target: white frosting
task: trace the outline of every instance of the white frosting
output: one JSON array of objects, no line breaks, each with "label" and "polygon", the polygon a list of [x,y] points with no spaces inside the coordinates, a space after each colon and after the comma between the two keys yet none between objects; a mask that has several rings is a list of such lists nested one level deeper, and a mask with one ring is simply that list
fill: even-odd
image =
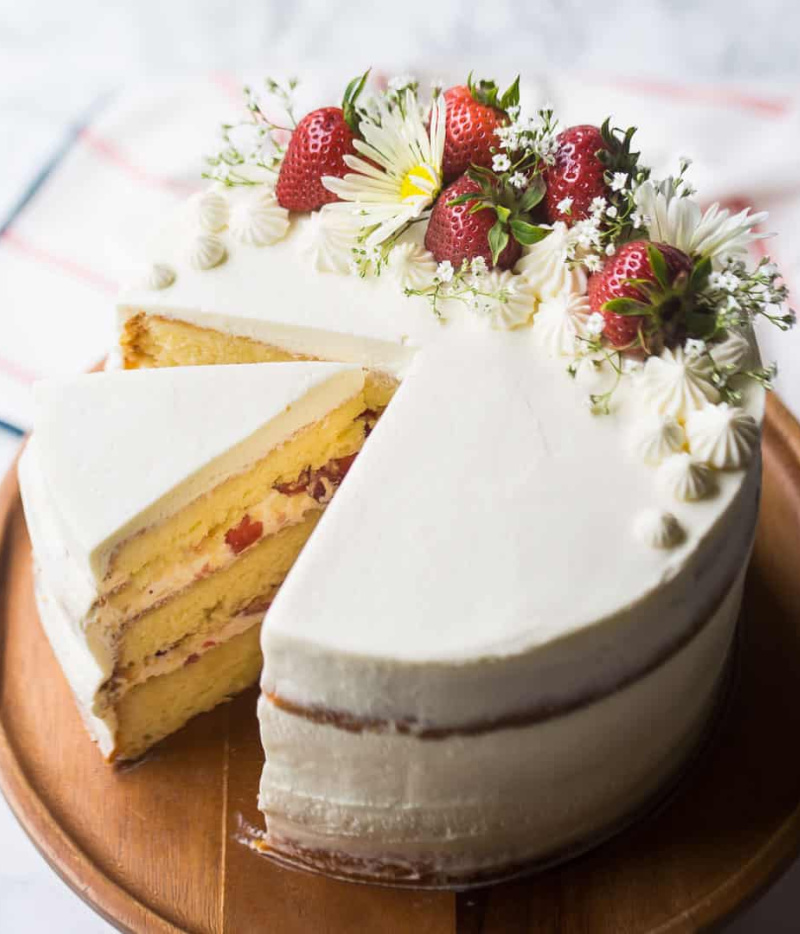
[{"label": "white frosting", "polygon": [[710,363],[703,355],[686,355],[680,346],[673,349],[666,348],[659,356],[653,356],[648,359],[639,378],[639,388],[643,404],[659,414],[675,418],[685,418],[689,412],[719,401],[719,393],[710,380]]},{"label": "white frosting", "polygon": [[307,256],[312,268],[318,272],[348,274],[354,260],[353,250],[358,231],[354,221],[344,213],[333,211],[326,205],[321,210],[306,217],[299,248],[302,255]]},{"label": "white frosting", "polygon": [[737,407],[723,403],[690,413],[687,420],[686,429],[692,456],[718,469],[740,469],[748,464],[759,441],[760,435],[759,428],[753,417]]},{"label": "white frosting", "polygon": [[684,428],[673,418],[650,414],[644,414],[635,420],[629,439],[629,447],[633,454],[649,465],[657,465],[670,455],[679,452],[683,447],[685,440]]},{"label": "white frosting", "polygon": [[401,289],[423,289],[432,285],[437,266],[432,254],[418,243],[411,242],[399,243],[391,252],[389,259],[389,267],[391,272]]},{"label": "white frosting", "polygon": [[529,324],[536,309],[536,299],[533,287],[522,277],[508,271],[492,270],[479,277],[479,288],[484,294],[477,299],[480,312],[488,314],[495,327],[511,329]]},{"label": "white frosting", "polygon": [[260,697],[258,710],[267,763],[262,775],[259,804],[267,816],[267,843],[279,852],[288,844],[361,858],[378,875],[388,857],[391,872],[401,866],[410,879],[418,873],[420,862],[451,876],[496,870],[552,855],[571,844],[584,845],[641,806],[680,765],[698,742],[717,695],[737,619],[743,574],[705,628],[677,654],[639,681],[595,703],[541,723],[429,741],[388,731],[350,733],[284,713]]},{"label": "white frosting", "polygon": [[36,430],[39,459],[65,530],[73,559],[83,565],[90,582],[104,578],[109,556],[120,541],[177,510],[204,491],[251,464],[257,457],[356,393],[364,383],[361,369],[330,363],[279,363],[111,372],[47,381],[36,386]]},{"label": "white frosting", "polygon": [[652,548],[663,549],[673,548],[683,540],[685,534],[679,522],[673,514],[657,508],[645,508],[634,516],[633,531],[635,536],[638,541]]},{"label": "white frosting", "polygon": [[209,270],[223,262],[227,256],[227,251],[224,243],[218,236],[211,234],[199,234],[191,240],[187,253],[189,265],[198,270]]},{"label": "white frosting", "polygon": [[148,289],[157,290],[166,289],[174,283],[176,276],[175,270],[171,266],[161,263],[153,263],[148,268],[143,280],[143,286]]},{"label": "white frosting", "polygon": [[580,293],[563,291],[556,296],[543,300],[537,310],[534,325],[534,339],[554,355],[570,356],[576,354],[577,338],[585,335],[585,325],[590,312],[588,298]]},{"label": "white frosting", "polygon": [[716,364],[720,369],[729,368],[734,372],[738,372],[745,367],[753,352],[751,343],[746,336],[737,331],[731,330],[723,341],[709,345],[709,350]]},{"label": "white frosting", "polygon": [[575,291],[582,293],[586,291],[586,276],[579,268],[571,269],[568,260],[568,230],[564,222],[557,222],[550,233],[541,241],[525,248],[524,254],[515,267],[516,272],[523,274],[530,283],[538,300],[544,300],[554,298],[566,292]]},{"label": "white frosting", "polygon": [[[673,640],[701,606],[725,588],[738,569],[752,532],[758,477],[757,463],[745,474],[720,474],[718,496],[688,505],[674,501],[672,489],[660,493],[650,468],[625,453],[619,434],[635,388],[620,385],[617,415],[593,416],[582,406],[582,390],[564,375],[562,362],[538,353],[530,331],[452,335],[419,355],[276,598],[264,628],[264,689],[291,701],[371,717],[401,717],[442,726],[489,720],[610,683]],[[673,513],[687,532],[686,541],[671,550],[610,548],[607,543],[629,541],[632,516],[652,505]],[[764,394],[755,386],[746,404],[759,414]],[[364,549],[363,541],[380,542],[380,548]],[[664,617],[664,624],[654,628],[648,621]],[[582,586],[574,586],[578,567]]]},{"label": "white frosting", "polygon": [[253,197],[236,205],[233,210],[230,221],[231,234],[240,242],[251,246],[262,247],[276,243],[286,235],[290,225],[289,212],[279,204],[271,192],[266,192],[256,189]]},{"label": "white frosting", "polygon": [[229,206],[226,197],[213,187],[192,196],[189,201],[190,208],[198,227],[205,232],[217,233],[227,226],[229,218]]},{"label": "white frosting", "polygon": [[704,464],[694,460],[691,454],[685,452],[672,455],[663,462],[658,472],[658,479],[663,489],[678,500],[687,501],[694,501],[702,499],[710,495],[716,489],[716,483],[713,472]]}]

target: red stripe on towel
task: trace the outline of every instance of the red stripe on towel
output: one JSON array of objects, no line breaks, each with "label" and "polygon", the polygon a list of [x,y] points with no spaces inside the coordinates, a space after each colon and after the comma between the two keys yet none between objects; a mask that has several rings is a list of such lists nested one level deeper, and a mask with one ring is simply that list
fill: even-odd
[{"label": "red stripe on towel", "polygon": [[118,284],[101,274],[70,259],[50,252],[28,241],[9,228],[0,236],[0,243],[40,263],[62,271],[74,278],[78,279],[106,293],[115,294],[118,290]]},{"label": "red stripe on towel", "polygon": [[99,135],[87,128],[81,131],[79,140],[96,154],[138,181],[161,188],[165,188],[183,196],[190,194],[197,190],[197,186],[182,180],[161,176],[150,172],[137,165],[112,141]]}]

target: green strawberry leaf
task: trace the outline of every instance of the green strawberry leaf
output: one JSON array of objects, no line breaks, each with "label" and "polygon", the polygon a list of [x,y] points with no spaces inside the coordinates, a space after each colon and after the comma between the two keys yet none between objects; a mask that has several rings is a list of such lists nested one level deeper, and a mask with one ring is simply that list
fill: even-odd
[{"label": "green strawberry leaf", "polygon": [[507,207],[498,203],[495,208],[498,218],[506,225],[511,215],[511,210]]},{"label": "green strawberry leaf", "polygon": [[447,206],[454,206],[472,202],[481,199],[481,192],[466,192],[455,197],[447,201]]},{"label": "green strawberry leaf", "polygon": [[359,134],[359,126],[360,120],[356,106],[358,98],[363,90],[371,70],[371,67],[362,75],[355,78],[350,81],[345,90],[342,103],[342,108],[345,121],[354,133]]},{"label": "green strawberry leaf", "polygon": [[514,237],[521,245],[531,245],[540,241],[552,232],[550,229],[534,225],[522,220],[516,218],[511,220],[509,227]]},{"label": "green strawberry leaf", "polygon": [[517,75],[513,82],[500,98],[499,106],[502,110],[507,111],[509,107],[518,106],[520,99],[520,89],[519,84],[521,76]]},{"label": "green strawberry leaf", "polygon": [[495,266],[500,256],[507,245],[509,241],[509,235],[507,227],[498,219],[488,233],[488,240],[490,248],[492,252],[492,261]]},{"label": "green strawberry leaf", "polygon": [[546,192],[546,185],[541,174],[537,174],[533,179],[523,194],[519,204],[519,211],[522,213],[527,213],[540,203]]},{"label": "green strawberry leaf", "polygon": [[660,250],[654,244],[648,244],[647,251],[649,262],[655,276],[659,284],[665,291],[670,288],[669,273],[666,261]]},{"label": "green strawberry leaf", "polygon": [[625,316],[638,315],[645,315],[651,313],[652,306],[636,300],[628,298],[616,298],[610,300],[603,304],[602,310]]}]

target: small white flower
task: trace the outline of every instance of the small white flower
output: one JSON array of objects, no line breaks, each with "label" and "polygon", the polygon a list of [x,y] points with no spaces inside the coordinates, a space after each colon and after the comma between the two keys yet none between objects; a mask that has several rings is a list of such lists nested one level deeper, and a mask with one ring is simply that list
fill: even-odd
[{"label": "small white flower", "polygon": [[609,205],[606,211],[606,216],[613,219],[617,217],[617,209],[614,205]]},{"label": "small white flower", "polygon": [[448,259],[438,264],[436,272],[436,277],[440,282],[447,283],[453,280],[454,273],[454,269],[451,262]]},{"label": "small white flower", "polygon": [[482,256],[478,256],[473,258],[470,265],[471,271],[473,275],[484,275],[487,271],[487,266],[485,258]]},{"label": "small white flower", "polygon": [[594,312],[586,319],[585,329],[586,333],[591,336],[598,336],[603,332],[605,325],[605,320],[603,315],[598,312]]},{"label": "small white flower", "polygon": [[606,255],[611,256],[616,252],[616,246],[612,243],[610,243],[606,246],[605,251]]},{"label": "small white flower", "polygon": [[624,172],[615,172],[612,176],[611,187],[612,191],[620,191],[624,190],[628,182],[628,174]]},{"label": "small white flower", "polygon": [[506,112],[511,120],[514,121],[519,117],[520,111],[520,105],[516,104],[509,107]]},{"label": "small white flower", "polygon": [[557,206],[557,210],[561,213],[571,213],[572,203],[573,205],[573,199],[570,197],[565,197],[558,202]]},{"label": "small white flower", "polygon": [[416,80],[410,75],[406,74],[390,78],[387,83],[387,88],[389,91],[397,93],[414,84]]},{"label": "small white flower", "polygon": [[694,339],[690,338],[685,341],[684,350],[687,357],[702,356],[706,351],[707,347],[706,342],[700,339]]},{"label": "small white flower", "polygon": [[509,181],[512,186],[520,190],[526,187],[527,183],[527,178],[523,172],[516,172],[510,177]]},{"label": "small white flower", "polygon": [[601,258],[593,253],[584,258],[584,264],[587,270],[591,272],[596,272],[600,270],[603,264]]},{"label": "small white flower", "polygon": [[511,166],[511,162],[509,158],[506,154],[501,153],[493,156],[492,167],[495,172],[503,172],[508,170]]},{"label": "small white flower", "polygon": [[631,223],[634,229],[638,229],[642,227],[645,221],[645,219],[641,212],[636,210],[631,214],[630,219]]},{"label": "small white flower", "polygon": [[590,211],[593,216],[599,216],[606,212],[606,201],[602,196],[598,196],[594,198],[590,204]]}]

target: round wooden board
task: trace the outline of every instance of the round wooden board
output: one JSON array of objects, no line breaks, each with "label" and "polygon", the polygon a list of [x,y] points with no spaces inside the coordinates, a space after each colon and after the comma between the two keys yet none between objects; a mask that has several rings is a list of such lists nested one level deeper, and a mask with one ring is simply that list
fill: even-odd
[{"label": "round wooden board", "polygon": [[761,891],[800,849],[800,701],[800,427],[774,397],[770,402],[764,440],[765,482],[758,538],[746,590],[740,672],[730,706],[710,744],[666,808],[585,857],[535,876],[465,893],[410,891],[349,884],[284,868],[260,857],[235,839],[242,822],[260,823],[255,801],[261,762],[253,691],[194,721],[136,766],[117,772],[106,765],[84,731],[66,684],[39,625],[32,594],[31,555],[13,470],[0,490],[0,786],[19,819],[49,863],[76,892],[119,928],[140,932],[353,932],[568,932],[628,934],[694,931],[717,923]]}]

